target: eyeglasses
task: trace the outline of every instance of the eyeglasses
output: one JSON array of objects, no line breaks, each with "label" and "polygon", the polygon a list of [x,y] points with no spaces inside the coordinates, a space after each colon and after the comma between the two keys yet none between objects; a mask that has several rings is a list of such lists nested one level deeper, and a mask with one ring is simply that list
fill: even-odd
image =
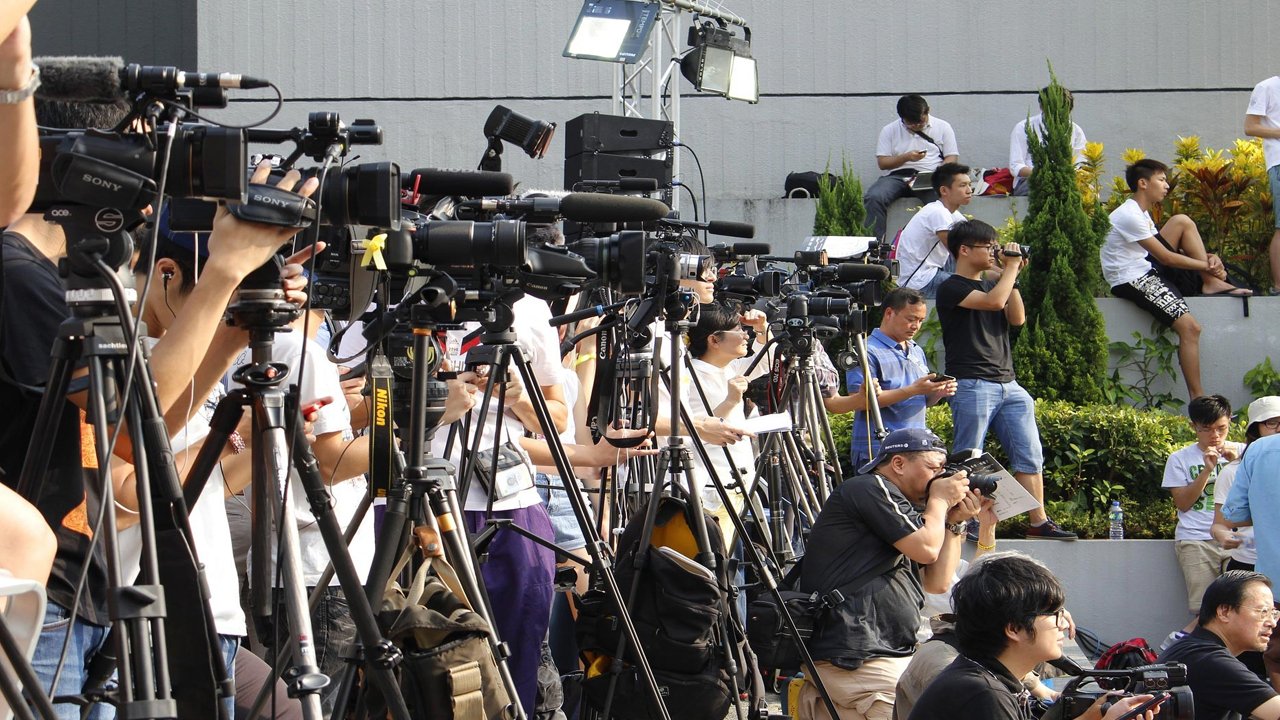
[{"label": "eyeglasses", "polygon": [[745,336],[747,333],[747,329],[740,327],[731,330],[727,330],[719,331],[715,334],[722,335],[740,335]]},{"label": "eyeglasses", "polygon": [[1065,608],[1061,608],[1051,613],[1047,613],[1037,616],[1052,617],[1053,619],[1055,629],[1056,628],[1065,628],[1069,625],[1066,620],[1066,612]]},{"label": "eyeglasses", "polygon": [[1197,433],[1225,434],[1229,432],[1229,425],[1225,426],[1215,426],[1195,424],[1195,429]]},{"label": "eyeglasses", "polygon": [[1251,608],[1240,608],[1243,609],[1247,609],[1260,617],[1263,621],[1270,620],[1273,622],[1280,620],[1280,610],[1278,610],[1273,607],[1255,607]]},{"label": "eyeglasses", "polygon": [[1259,424],[1271,430],[1280,430],[1280,417],[1276,417],[1265,420],[1259,421]]},{"label": "eyeglasses", "polygon": [[964,244],[968,247],[974,248],[976,250],[984,250],[988,252],[991,252],[995,250],[997,246],[995,244],[987,243],[985,244]]}]

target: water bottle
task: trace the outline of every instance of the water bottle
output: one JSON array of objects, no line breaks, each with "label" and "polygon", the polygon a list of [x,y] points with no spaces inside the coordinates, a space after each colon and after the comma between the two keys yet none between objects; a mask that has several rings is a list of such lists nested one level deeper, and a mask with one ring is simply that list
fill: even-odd
[{"label": "water bottle", "polygon": [[1119,500],[1112,500],[1110,506],[1109,512],[1110,524],[1110,531],[1109,536],[1111,540],[1120,540],[1124,539],[1123,513]]}]

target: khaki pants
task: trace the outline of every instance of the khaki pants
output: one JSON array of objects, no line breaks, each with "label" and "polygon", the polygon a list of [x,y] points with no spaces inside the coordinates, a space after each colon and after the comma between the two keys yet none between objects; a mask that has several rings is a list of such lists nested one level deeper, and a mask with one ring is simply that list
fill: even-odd
[{"label": "khaki pants", "polygon": [[[880,657],[868,660],[857,670],[850,671],[835,666],[825,661],[816,661],[816,668],[839,714],[838,720],[892,720],[897,681],[909,663],[910,657]],[[812,682],[806,682],[797,701],[799,720],[832,720],[821,696]]]},{"label": "khaki pants", "polygon": [[1175,542],[1175,553],[1184,577],[1187,593],[1189,610],[1194,615],[1199,613],[1202,597],[1208,586],[1220,575],[1228,557],[1216,542],[1211,540],[1183,540]]}]

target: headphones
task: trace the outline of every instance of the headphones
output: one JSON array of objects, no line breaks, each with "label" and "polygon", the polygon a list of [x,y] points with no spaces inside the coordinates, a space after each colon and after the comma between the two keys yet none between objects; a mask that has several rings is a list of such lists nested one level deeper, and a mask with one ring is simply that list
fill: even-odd
[{"label": "headphones", "polygon": [[162,272],[162,281],[164,290],[167,292],[167,288],[170,281],[174,276],[174,272],[167,270]]}]

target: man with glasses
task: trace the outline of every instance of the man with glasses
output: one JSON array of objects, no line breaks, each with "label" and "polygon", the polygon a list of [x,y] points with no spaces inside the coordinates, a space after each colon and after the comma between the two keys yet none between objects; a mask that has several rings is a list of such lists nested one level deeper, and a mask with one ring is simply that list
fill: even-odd
[{"label": "man with glasses", "polygon": [[1076,534],[1062,529],[1047,516],[1043,507],[1042,448],[1035,419],[1033,398],[1016,382],[1009,336],[1011,327],[1024,325],[1026,316],[1017,281],[1024,259],[1016,242],[1005,245],[1003,270],[998,280],[983,277],[996,269],[997,234],[993,227],[981,221],[963,221],[953,226],[947,236],[948,247],[956,263],[956,273],[939,286],[937,304],[945,350],[946,374],[957,378],[957,388],[951,402],[955,430],[953,450],[983,449],[988,428],[993,429],[1006,452],[1015,478],[1041,505],[1030,512],[1026,538],[1075,540]]},{"label": "man with glasses", "polygon": [[[927,687],[908,716],[912,720],[969,720],[1022,720],[1030,717],[1029,695],[1019,679],[1029,674],[1038,664],[1061,657],[1064,633],[1070,622],[1063,607],[1066,595],[1058,580],[1043,564],[1026,556],[1011,554],[986,558],[957,582],[951,594],[955,617],[955,639],[961,654]],[[1090,720],[1121,718],[1150,698],[1149,694],[1115,700],[1104,716],[1101,708],[1110,699],[1105,695],[1078,717]],[[1141,716],[1149,720],[1158,710]]]},{"label": "man with glasses", "polygon": [[[966,522],[992,503],[969,489],[965,473],[940,477],[947,455],[938,438],[924,428],[907,428],[888,434],[875,458],[859,470],[861,474],[839,485],[827,500],[812,529],[801,570],[800,590],[817,593],[831,605],[808,649],[842,720],[891,720],[896,683],[915,649],[924,592],[941,593],[949,587],[959,559]],[[824,704],[811,684],[804,686],[798,700],[798,717],[804,720],[829,717]]]},{"label": "man with glasses", "polygon": [[876,149],[877,163],[882,175],[865,191],[863,200],[867,213],[867,221],[873,225],[875,237],[885,238],[887,212],[890,205],[899,198],[911,196],[911,183],[919,172],[931,172],[944,163],[958,161],[958,150],[954,131],[949,123],[931,115],[927,101],[921,95],[911,94],[900,97],[897,103],[897,112],[899,119],[884,126],[879,135]]},{"label": "man with glasses", "polygon": [[1198,720],[1233,720],[1246,717],[1262,720],[1277,720],[1280,716],[1280,697],[1272,687],[1247,668],[1237,657],[1243,652],[1265,650],[1277,623],[1271,580],[1259,573],[1233,569],[1224,573],[1210,584],[1204,594],[1197,626],[1187,637],[1174,644],[1159,657],[1159,662],[1178,662],[1186,665],[1188,682],[1194,697],[1194,717]]},{"label": "man with glasses", "polygon": [[1214,483],[1220,471],[1230,462],[1239,456],[1244,446],[1240,443],[1227,441],[1232,412],[1230,402],[1220,394],[1195,398],[1188,404],[1188,417],[1198,440],[1170,454],[1166,464],[1161,486],[1170,490],[1177,509],[1177,523],[1175,531],[1175,553],[1184,578],[1192,620],[1186,627],[1169,635],[1162,649],[1195,629],[1205,589],[1221,572],[1226,559],[1225,552],[1212,537]]}]

